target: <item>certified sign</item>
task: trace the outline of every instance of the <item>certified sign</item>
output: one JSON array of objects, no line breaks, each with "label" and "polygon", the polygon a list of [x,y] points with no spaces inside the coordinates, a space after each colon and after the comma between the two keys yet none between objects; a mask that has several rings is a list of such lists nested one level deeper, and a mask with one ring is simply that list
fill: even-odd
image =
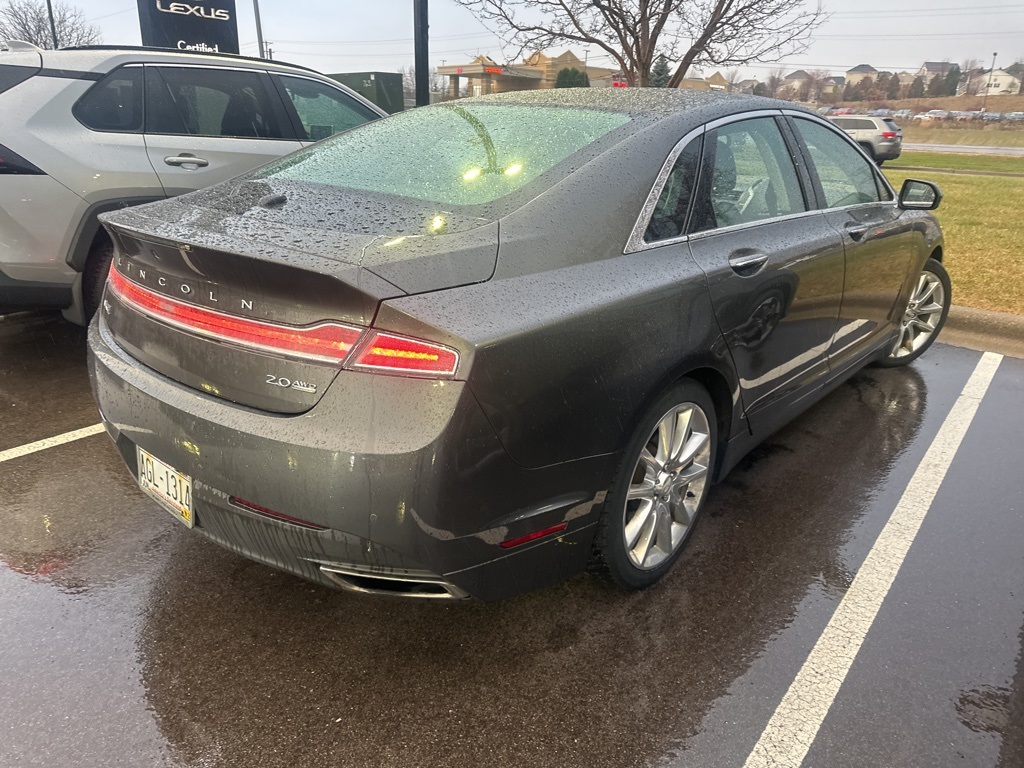
[{"label": "certified sign", "polygon": [[156,47],[205,52],[239,53],[235,0],[138,0],[143,45]]}]

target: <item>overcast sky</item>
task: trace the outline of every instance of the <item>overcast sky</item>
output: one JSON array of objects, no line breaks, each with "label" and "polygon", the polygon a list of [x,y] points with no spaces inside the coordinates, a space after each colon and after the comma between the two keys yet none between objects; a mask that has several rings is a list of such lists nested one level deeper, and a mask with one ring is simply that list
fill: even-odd
[{"label": "overcast sky", "polygon": [[[993,51],[999,53],[997,68],[1024,57],[1024,0],[953,0],[825,0],[824,6],[832,17],[816,31],[810,50],[784,60],[785,69],[827,69],[838,75],[856,64],[867,63],[883,71],[916,70],[924,60],[948,60],[959,62],[972,57],[990,65]],[[413,0],[259,0],[264,35],[278,58],[332,73],[371,70],[394,71],[413,62]],[[479,53],[486,53],[500,63],[507,62],[500,41],[469,12],[451,0],[430,0],[430,58],[432,65],[468,62]],[[101,31],[105,44],[140,44],[140,33],[136,0],[72,0]],[[252,0],[236,0],[242,54],[258,55]],[[761,78],[780,64],[751,64],[744,73]],[[588,59],[591,64],[612,66],[608,58],[592,47]],[[583,59],[582,47],[573,49]]]}]

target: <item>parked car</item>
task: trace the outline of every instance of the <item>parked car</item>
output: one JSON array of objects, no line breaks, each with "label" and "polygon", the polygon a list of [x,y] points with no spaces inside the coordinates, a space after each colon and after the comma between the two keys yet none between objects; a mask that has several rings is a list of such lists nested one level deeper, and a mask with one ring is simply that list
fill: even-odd
[{"label": "parked car", "polygon": [[871,158],[881,165],[886,161],[898,158],[901,152],[902,131],[891,119],[867,116],[843,116],[832,118],[832,122],[841,128],[857,142]]},{"label": "parked car", "polygon": [[330,79],[304,67],[244,57],[151,49],[100,46],[44,51],[18,42],[0,58],[0,307],[50,307],[63,309],[67,318],[83,324],[97,307],[113,246],[97,220],[101,213],[194,190],[224,180],[328,136],[385,115],[377,107]]},{"label": "parked car", "polygon": [[951,115],[950,111],[937,109],[927,111],[920,119],[926,120],[941,121],[949,119]]},{"label": "parked car", "polygon": [[901,109],[894,112],[893,118],[898,119],[911,119],[914,115],[913,111],[908,109]]},{"label": "parked car", "polygon": [[982,112],[982,119],[988,121],[997,122],[1001,121],[1003,117],[1002,113],[998,112]]},{"label": "parked car", "polygon": [[899,196],[850,137],[812,112],[783,101],[691,91],[607,88],[504,93],[426,107],[357,128],[210,189],[102,216],[117,252],[99,313],[89,328],[90,374],[103,423],[140,487],[192,530],[250,558],[332,587],[419,598],[505,598],[579,573],[589,565],[624,588],[641,589],[662,578],[683,551],[711,489],[752,447],[868,363],[901,366],[921,356],[941,330],[951,297],[939,224],[930,213],[942,196],[932,183],[908,180]]},{"label": "parked car", "polygon": [[1019,121],[1024,120],[1024,112],[1016,111],[1016,112],[1005,113],[1004,119],[1008,121]]}]

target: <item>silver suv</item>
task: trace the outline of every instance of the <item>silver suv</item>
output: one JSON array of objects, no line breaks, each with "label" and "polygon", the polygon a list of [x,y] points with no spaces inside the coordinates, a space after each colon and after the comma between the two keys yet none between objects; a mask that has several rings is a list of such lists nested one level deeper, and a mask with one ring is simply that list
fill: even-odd
[{"label": "silver suv", "polygon": [[111,243],[96,219],[99,214],[188,192],[220,182],[321,139],[387,114],[337,82],[306,68],[244,57],[138,48],[89,47],[46,52],[26,43],[12,42],[9,51],[0,53],[0,309],[27,307],[61,308],[68,319],[82,324],[95,312],[111,256]]},{"label": "silver suv", "polygon": [[852,137],[879,166],[886,160],[893,160],[899,157],[901,153],[902,131],[890,118],[862,115],[838,116],[829,119]]}]

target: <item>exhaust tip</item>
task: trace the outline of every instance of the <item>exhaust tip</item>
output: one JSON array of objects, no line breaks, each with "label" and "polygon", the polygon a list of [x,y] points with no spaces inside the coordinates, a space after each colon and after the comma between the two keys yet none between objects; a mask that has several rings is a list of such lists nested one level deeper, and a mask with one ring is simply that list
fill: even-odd
[{"label": "exhaust tip", "polygon": [[364,567],[329,563],[320,563],[319,568],[322,573],[338,586],[347,591],[364,594],[387,595],[404,598],[446,600],[461,600],[469,597],[468,593],[431,572],[395,569],[384,572],[371,571]]}]

